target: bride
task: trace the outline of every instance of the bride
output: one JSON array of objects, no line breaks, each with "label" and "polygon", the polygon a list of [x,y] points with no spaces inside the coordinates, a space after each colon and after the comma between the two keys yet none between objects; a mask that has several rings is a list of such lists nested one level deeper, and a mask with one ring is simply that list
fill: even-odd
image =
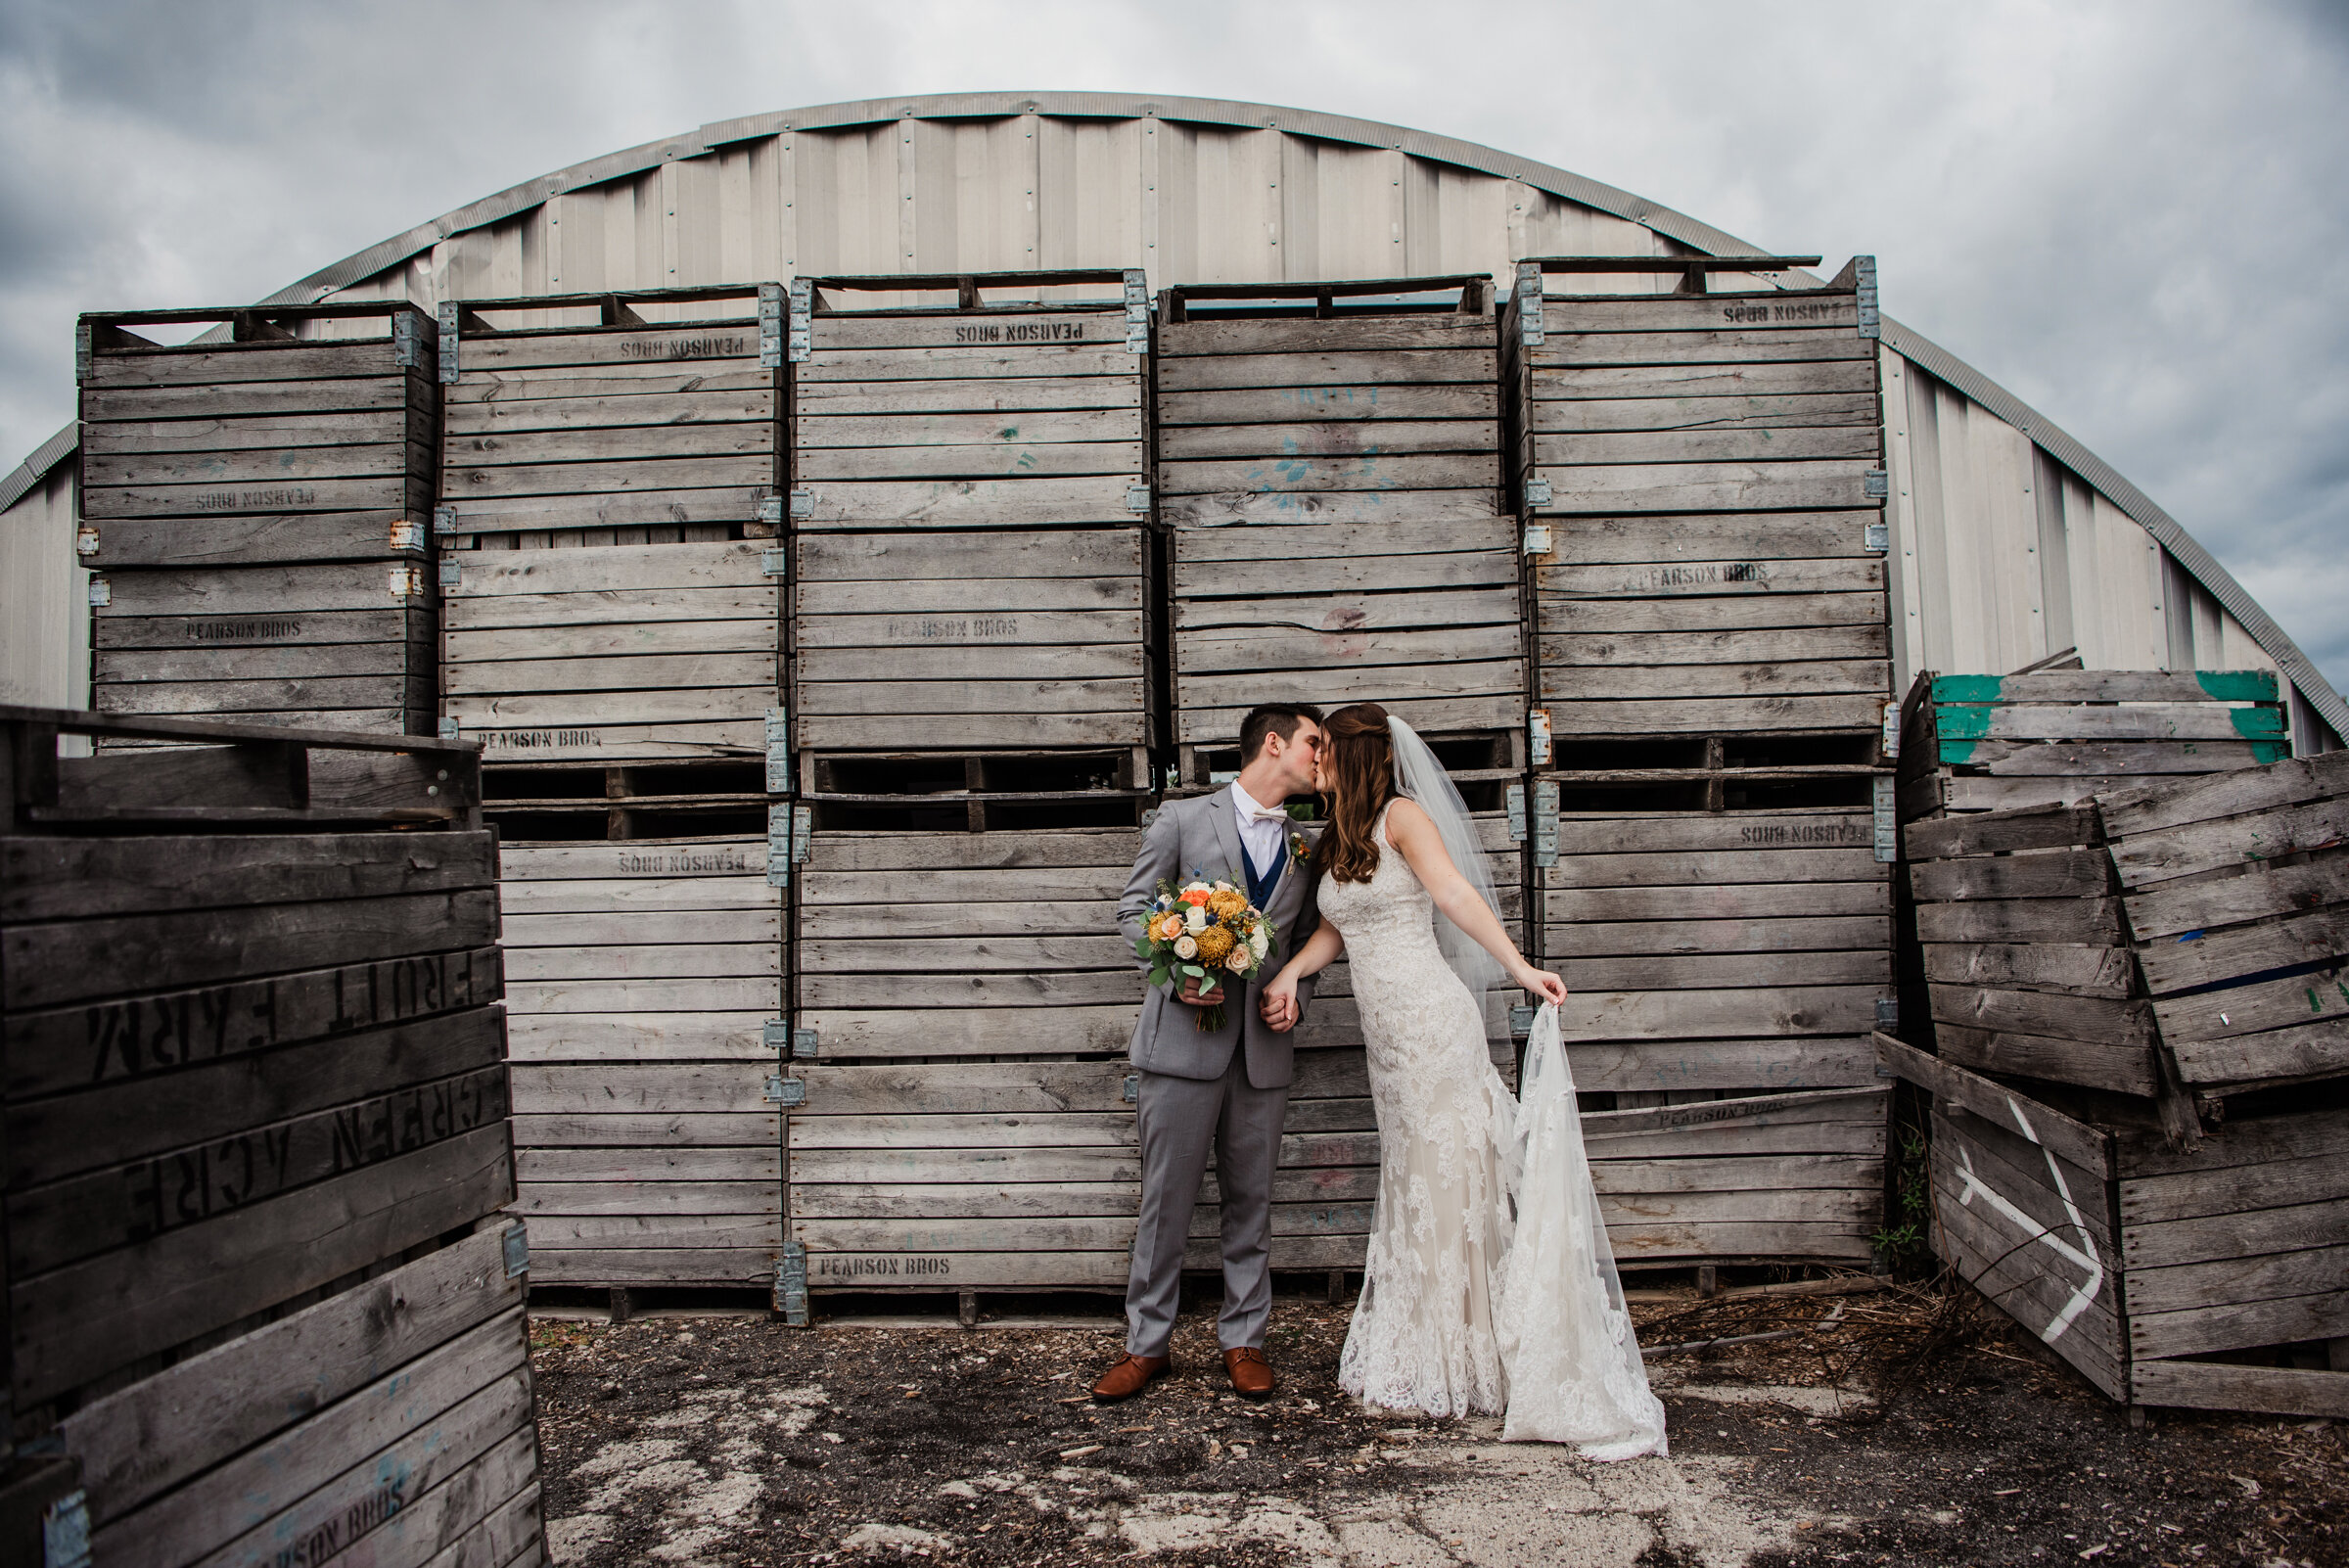
[{"label": "bride", "polygon": [[[1349,954],[1382,1152],[1363,1286],[1340,1361],[1341,1386],[1368,1405],[1443,1415],[1505,1412],[1503,1439],[1574,1443],[1591,1459],[1666,1453],[1663,1407],[1649,1390],[1589,1176],[1554,1006],[1568,994],[1558,975],[1536,969],[1518,952],[1498,918],[1482,853],[1458,793],[1417,733],[1374,704],[1356,704],[1326,719],[1317,785],[1330,801],[1330,821],[1314,853],[1321,924],[1263,992],[1264,1016],[1277,1030],[1295,1023],[1297,981]],[[1543,1000],[1528,1050],[1521,1102],[1513,1099],[1488,1057],[1483,997],[1502,977]]]}]

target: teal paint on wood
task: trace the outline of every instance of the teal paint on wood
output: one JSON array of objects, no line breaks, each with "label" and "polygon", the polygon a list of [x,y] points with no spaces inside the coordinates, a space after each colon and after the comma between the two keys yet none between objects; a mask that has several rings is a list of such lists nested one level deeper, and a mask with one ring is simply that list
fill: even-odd
[{"label": "teal paint on wood", "polygon": [[1932,682],[1932,698],[1938,703],[1994,703],[2000,700],[2004,677],[1996,675],[1937,675]]},{"label": "teal paint on wood", "polygon": [[2283,714],[2280,707],[2257,707],[2230,710],[2232,719],[2238,734],[2247,737],[2266,737],[2282,735],[2285,729]]},{"label": "teal paint on wood", "polygon": [[[1944,747],[1944,761],[1950,761],[1946,751],[1952,741],[1970,741],[1989,738],[1994,711],[1988,708],[1966,709],[1942,708],[1936,712],[1936,726]],[[1972,747],[1965,748],[1970,755]]]},{"label": "teal paint on wood", "polygon": [[2286,740],[2260,740],[2252,742],[2255,763],[2266,764],[2287,760],[2291,755],[2290,743]]},{"label": "teal paint on wood", "polygon": [[2275,702],[2279,695],[2278,678],[2273,670],[2241,670],[2214,671],[2198,670],[2193,673],[2203,691],[2214,700]]}]

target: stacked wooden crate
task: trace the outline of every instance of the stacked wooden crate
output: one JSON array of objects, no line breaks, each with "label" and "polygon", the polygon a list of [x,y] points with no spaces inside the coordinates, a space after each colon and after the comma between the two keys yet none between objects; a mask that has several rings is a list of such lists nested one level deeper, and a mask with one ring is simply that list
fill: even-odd
[{"label": "stacked wooden crate", "polygon": [[[1876,1083],[1867,1033],[1893,1018],[1893,829],[1886,721],[1891,678],[1872,271],[1858,264],[1827,286],[1710,292],[1720,274],[1777,275],[1817,257],[1642,257],[1522,261],[1500,332],[1514,492],[1522,508],[1535,629],[1533,842],[1543,959],[1575,992],[1562,1016],[1616,1253],[1625,1263],[1866,1258],[1880,1222],[1887,1092]],[[1546,294],[1551,278],[1681,273],[1673,294]]]},{"label": "stacked wooden crate", "polygon": [[2273,762],[2290,756],[2286,717],[2275,671],[2088,670],[2045,667],[2005,676],[1918,674],[1903,703],[1899,773],[1901,816],[1907,821],[2047,803],[2074,803],[2104,790]]},{"label": "stacked wooden crate", "polygon": [[[363,1556],[371,1562],[535,1564],[541,1536],[532,1401],[522,1309],[528,1254],[513,1199],[493,836],[481,828],[477,751],[432,740],[3,709],[9,789],[0,790],[0,1115],[5,1117],[6,1395],[20,1451],[78,1466],[77,1489],[52,1506],[53,1548],[86,1536],[90,1560],[166,1565]],[[59,734],[170,743],[172,751],[60,759]],[[44,1560],[25,1540],[10,1540],[9,1561]]]},{"label": "stacked wooden crate", "polygon": [[799,281],[791,320],[792,704],[808,835],[797,873],[786,1267],[814,1290],[1114,1287],[1124,1279],[1135,1207],[1134,1130],[1124,1058],[1144,989],[1113,912],[1138,847],[1160,713],[1146,424],[1149,306],[1140,273],[1080,272]]},{"label": "stacked wooden crate", "polygon": [[[1938,1251],[2113,1397],[2126,1403],[2349,1414],[2349,1236],[2337,1213],[2349,1199],[2349,753],[2103,791],[2084,801],[1948,817],[1908,829],[1934,999],[1937,1057],[1880,1038],[1885,1061],[1935,1095],[1933,1175]],[[1984,924],[1953,931],[1948,920],[1970,913]]]},{"label": "stacked wooden crate", "polygon": [[[435,587],[429,528],[439,397],[433,377],[436,327],[429,316],[405,303],[85,314],[79,328],[82,558],[95,571],[94,704],[100,711],[151,715],[216,715],[259,722],[394,733],[431,732]],[[209,324],[226,327],[181,346],[159,344],[130,329]]]},{"label": "stacked wooden crate", "polygon": [[[1379,703],[1426,734],[1473,807],[1504,916],[1524,942],[1525,631],[1515,525],[1502,508],[1500,399],[1489,278],[1478,276],[1351,282],[1178,287],[1163,295],[1156,402],[1160,509],[1171,545],[1175,788],[1194,795],[1227,781],[1239,768],[1238,731],[1247,709],[1261,702]],[[1274,1268],[1341,1271],[1361,1268],[1378,1156],[1350,971],[1342,961],[1323,974],[1296,1039],[1300,1052],[1279,1182],[1336,1203],[1312,1233],[1275,1231]],[[1517,993],[1506,988],[1485,998],[1494,1060],[1513,1077]]]},{"label": "stacked wooden crate", "polygon": [[781,1111],[772,1099],[785,999],[792,773],[784,700],[782,471],[784,295],[778,285],[447,304],[438,370],[444,384],[441,690],[444,731],[483,741],[489,810],[501,833],[521,1203],[541,1243],[539,1287],[763,1286],[772,1283],[781,1242]]}]

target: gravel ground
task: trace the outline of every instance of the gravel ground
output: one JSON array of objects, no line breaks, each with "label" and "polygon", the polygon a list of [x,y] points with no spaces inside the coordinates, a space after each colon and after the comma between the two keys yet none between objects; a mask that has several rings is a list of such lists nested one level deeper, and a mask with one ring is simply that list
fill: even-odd
[{"label": "gravel ground", "polygon": [[[1127,1558],[1195,1568],[1295,1563],[1524,1568],[1542,1562],[1652,1568],[1826,1563],[2343,1564],[2349,1462],[2338,1424],[2165,1412],[2143,1429],[1972,1298],[1907,1286],[1864,1295],[1651,1299],[1634,1308],[1671,1423],[1672,1457],[1596,1466],[1543,1446],[1498,1444],[1497,1422],[1434,1421],[1360,1410],[1334,1384],[1349,1309],[1282,1298],[1267,1349],[1284,1382],[1261,1407],[1229,1395],[1215,1347],[1212,1305],[1186,1311],[1174,1343],[1178,1374],[1123,1407],[1095,1407],[1084,1391],[1122,1347],[1115,1317],[1002,1317],[966,1330],[945,1317],[847,1318],[797,1331],[761,1317],[655,1315],[619,1325],[539,1317],[532,1332],[554,1561],[563,1565],[898,1562],[1102,1564]],[[1653,1347],[1766,1332],[1786,1337],[1656,1356]]]}]

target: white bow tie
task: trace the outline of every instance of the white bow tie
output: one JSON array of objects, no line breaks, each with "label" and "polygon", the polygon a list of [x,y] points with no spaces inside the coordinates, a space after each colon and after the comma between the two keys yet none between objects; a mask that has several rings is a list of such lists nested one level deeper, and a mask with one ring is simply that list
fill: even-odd
[{"label": "white bow tie", "polygon": [[1251,821],[1277,821],[1285,823],[1291,820],[1285,807],[1259,807],[1247,812],[1247,819]]}]

